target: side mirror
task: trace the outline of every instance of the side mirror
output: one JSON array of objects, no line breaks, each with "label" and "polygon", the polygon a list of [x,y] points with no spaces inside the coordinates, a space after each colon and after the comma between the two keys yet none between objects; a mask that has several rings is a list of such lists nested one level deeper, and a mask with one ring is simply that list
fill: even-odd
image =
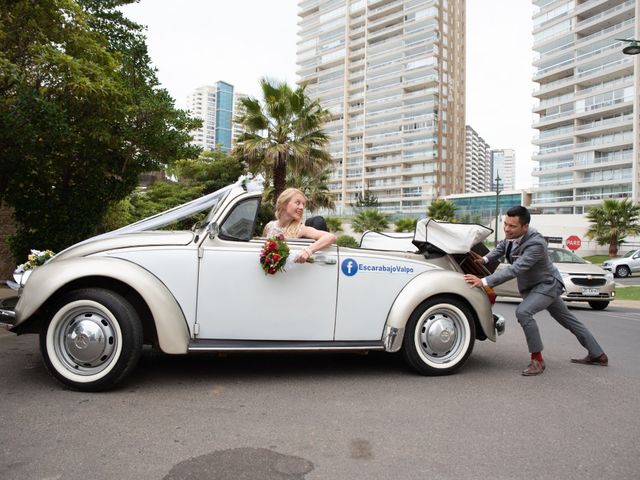
[{"label": "side mirror", "polygon": [[213,239],[218,235],[219,231],[219,226],[217,222],[213,222],[208,225],[207,229],[207,233],[208,233],[210,239]]}]

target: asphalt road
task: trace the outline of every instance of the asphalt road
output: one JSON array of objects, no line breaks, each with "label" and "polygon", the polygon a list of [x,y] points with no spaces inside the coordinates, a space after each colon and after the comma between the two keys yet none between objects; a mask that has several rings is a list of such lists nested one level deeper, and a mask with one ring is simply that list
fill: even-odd
[{"label": "asphalt road", "polygon": [[568,358],[585,354],[575,339],[545,315],[539,316],[548,370],[540,377],[526,378],[519,374],[529,361],[523,335],[513,316],[515,303],[499,303],[494,309],[507,317],[507,332],[495,343],[480,341],[461,372],[448,377],[421,377],[409,371],[398,356],[381,353],[365,355],[259,355],[171,357],[146,352],[134,375],[117,391],[95,394],[73,392],[60,387],[45,371],[38,352],[37,338],[0,332],[0,476],[3,480],[106,479],[362,479],[637,479],[640,468],[640,419],[638,413],[640,382],[640,302],[621,302],[600,313],[583,307],[573,308],[610,355],[610,367],[572,365]]}]

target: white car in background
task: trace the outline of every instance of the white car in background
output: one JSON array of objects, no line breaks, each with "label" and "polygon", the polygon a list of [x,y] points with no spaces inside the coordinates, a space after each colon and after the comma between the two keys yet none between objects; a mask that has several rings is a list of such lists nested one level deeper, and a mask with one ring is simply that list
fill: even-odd
[{"label": "white car in background", "polygon": [[[492,231],[478,225],[457,232],[435,245],[438,235],[430,233],[427,243],[427,225],[419,222],[413,243],[393,242],[391,246],[348,248],[332,245],[314,253],[314,263],[292,266],[274,275],[266,275],[258,261],[266,239],[254,237],[257,214],[262,197],[261,185],[238,183],[167,212],[72,246],[21,278],[22,292],[15,309],[0,309],[0,319],[10,318],[10,331],[19,334],[37,332],[45,365],[55,378],[72,389],[91,391],[110,389],[132,372],[146,343],[168,354],[240,351],[401,351],[408,364],[418,373],[434,375],[453,373],[469,358],[476,340],[493,340],[504,330],[504,319],[491,311],[495,297],[490,290],[470,289],[463,279],[463,264],[471,247],[484,239]],[[158,230],[162,227],[204,210],[209,214],[189,231]],[[304,239],[286,239],[292,255],[312,243]]]},{"label": "white car in background", "polygon": [[602,268],[613,273],[617,277],[625,278],[635,273],[640,272],[640,249],[629,252],[622,257],[607,260],[602,264]]},{"label": "white car in background", "polygon": [[[567,302],[587,302],[594,310],[604,310],[615,297],[615,285],[613,274],[596,265],[592,264],[568,250],[562,248],[548,247],[548,253],[551,260],[561,273],[566,290],[561,298]],[[498,296],[513,297],[520,297],[517,285],[516,278],[494,288],[495,292]],[[505,268],[506,264],[502,263],[497,268]]]}]

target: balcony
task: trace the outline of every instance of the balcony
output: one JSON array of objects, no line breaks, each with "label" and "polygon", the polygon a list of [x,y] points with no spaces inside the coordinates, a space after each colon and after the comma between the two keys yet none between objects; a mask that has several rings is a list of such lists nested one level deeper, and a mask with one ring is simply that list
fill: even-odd
[{"label": "balcony", "polygon": [[[627,0],[627,1],[614,7],[578,21],[575,26],[576,33],[580,33],[588,35],[590,32],[599,30],[598,25],[606,21],[610,23],[618,23],[621,21],[626,20],[624,16],[627,10],[632,10],[635,6],[635,0]],[[630,12],[632,16],[634,12]]]},{"label": "balcony", "polygon": [[543,164],[537,167],[534,167],[533,171],[533,175],[540,176],[540,172],[546,172],[547,175],[552,171],[559,171],[557,173],[566,172],[573,168],[575,164],[573,160],[563,162],[559,163],[547,164]]}]

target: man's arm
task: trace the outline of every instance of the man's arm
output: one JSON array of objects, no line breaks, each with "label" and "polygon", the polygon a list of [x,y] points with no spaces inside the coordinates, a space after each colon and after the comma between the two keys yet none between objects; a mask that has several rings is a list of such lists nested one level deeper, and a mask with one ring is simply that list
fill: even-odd
[{"label": "man's arm", "polygon": [[487,253],[484,257],[485,263],[489,263],[500,258],[504,256],[506,252],[506,240],[501,240],[494,249]]},{"label": "man's arm", "polygon": [[545,246],[539,242],[535,242],[523,248],[522,254],[517,258],[515,262],[503,269],[498,270],[485,278],[486,284],[491,287],[501,284],[513,278],[515,278],[531,269],[545,254]]}]

